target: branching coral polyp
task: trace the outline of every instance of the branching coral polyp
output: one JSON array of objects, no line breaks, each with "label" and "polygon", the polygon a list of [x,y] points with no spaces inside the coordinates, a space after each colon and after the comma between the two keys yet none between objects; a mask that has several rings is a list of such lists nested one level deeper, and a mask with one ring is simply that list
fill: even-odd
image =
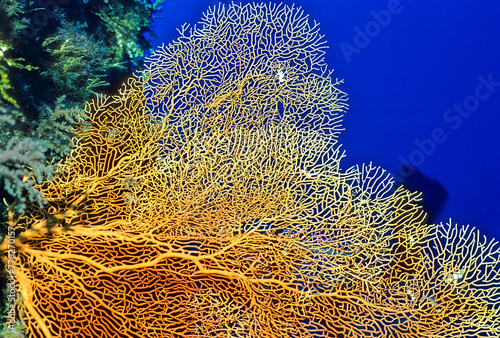
[{"label": "branching coral polyp", "polygon": [[24,215],[10,214],[9,225],[18,229],[16,272],[20,294],[17,311],[32,337],[459,337],[497,337],[500,333],[497,313],[500,281],[497,243],[481,238],[473,228],[425,224],[425,213],[416,205],[419,195],[394,186],[390,177],[381,168],[366,165],[340,170],[341,153],[336,140],[347,105],[340,81],[333,81],[322,57],[326,46],[315,22],[310,22],[300,9],[283,5],[249,4],[210,8],[196,28],[182,27],[179,40],[158,50],[149,60],[145,71],[130,78],[117,95],[97,98],[86,106],[92,126],[81,126],[73,154],[59,166],[55,178],[37,186],[49,204],[42,209],[32,205]]}]

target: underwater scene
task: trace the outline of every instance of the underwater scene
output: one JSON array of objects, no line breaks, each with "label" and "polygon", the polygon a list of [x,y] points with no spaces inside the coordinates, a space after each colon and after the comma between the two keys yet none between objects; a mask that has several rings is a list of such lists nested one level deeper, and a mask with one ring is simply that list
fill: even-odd
[{"label": "underwater scene", "polygon": [[499,110],[500,104],[500,3],[495,1],[365,0],[228,1],[200,0],[1,0],[0,5],[0,270],[0,337],[232,337],[237,338],[464,337],[500,337],[500,230],[496,214],[500,201]]}]

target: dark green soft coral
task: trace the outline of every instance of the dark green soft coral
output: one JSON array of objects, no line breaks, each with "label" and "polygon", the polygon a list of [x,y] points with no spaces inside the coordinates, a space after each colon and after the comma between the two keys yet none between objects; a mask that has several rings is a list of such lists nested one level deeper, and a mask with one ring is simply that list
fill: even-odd
[{"label": "dark green soft coral", "polygon": [[25,59],[21,58],[13,58],[9,56],[9,52],[13,49],[12,45],[0,39],[0,94],[2,99],[7,102],[18,108],[19,105],[16,99],[12,93],[14,89],[11,82],[11,77],[10,73],[12,69],[23,69],[30,70],[38,68],[30,65],[24,64]]},{"label": "dark green soft coral", "polygon": [[42,45],[50,54],[51,59],[47,70],[41,73],[42,76],[47,76],[51,77],[58,93],[65,93],[73,101],[88,101],[96,88],[110,85],[106,79],[107,73],[110,69],[121,69],[126,68],[119,62],[115,62],[111,56],[110,49],[102,39],[97,39],[94,35],[90,35],[84,30],[88,27],[86,23],[64,21],[61,27],[45,39]]},{"label": "dark green soft coral", "polygon": [[[49,0],[38,1],[28,0],[0,0],[0,114],[1,134],[0,161],[3,166],[0,177],[0,199],[5,198],[10,204],[16,199],[21,209],[25,202],[37,197],[29,193],[31,180],[26,178],[37,176],[36,167],[42,168],[42,173],[52,170],[47,163],[55,163],[69,154],[72,146],[71,140],[76,129],[85,127],[86,120],[83,108],[86,102],[96,93],[107,93],[134,69],[139,69],[146,49],[150,49],[150,43],[146,40],[145,33],[151,33],[151,22],[164,0],[95,0],[83,1]],[[42,17],[46,19],[43,23],[35,20]],[[23,161],[29,158],[30,164]]]},{"label": "dark green soft coral", "polygon": [[111,46],[115,55],[115,59],[121,59],[128,58],[133,64],[137,65],[137,61],[143,59],[144,55],[144,50],[150,47],[143,34],[147,32],[153,35],[153,33],[150,29],[152,19],[154,15],[159,9],[164,0],[144,1],[121,1],[113,0],[111,1],[105,1],[106,5],[100,8],[100,10],[96,13],[105,25],[106,29],[112,38],[113,42]]}]

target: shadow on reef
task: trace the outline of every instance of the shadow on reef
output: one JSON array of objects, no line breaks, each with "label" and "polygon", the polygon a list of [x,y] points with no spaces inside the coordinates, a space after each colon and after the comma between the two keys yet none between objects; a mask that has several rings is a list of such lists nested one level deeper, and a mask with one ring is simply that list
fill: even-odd
[{"label": "shadow on reef", "polygon": [[402,186],[406,189],[413,192],[417,191],[422,193],[422,199],[419,203],[427,213],[427,217],[426,222],[429,224],[434,224],[437,216],[448,200],[448,193],[441,183],[434,179],[428,177],[417,169],[401,163],[397,171],[396,182],[397,187]]}]

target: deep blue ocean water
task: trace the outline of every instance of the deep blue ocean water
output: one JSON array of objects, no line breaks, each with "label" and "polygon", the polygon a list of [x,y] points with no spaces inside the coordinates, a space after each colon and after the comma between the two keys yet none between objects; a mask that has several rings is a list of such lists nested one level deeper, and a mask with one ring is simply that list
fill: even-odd
[{"label": "deep blue ocean water", "polygon": [[[447,195],[435,218],[435,222],[446,222],[451,218],[453,223],[474,226],[490,238],[500,239],[500,225],[497,213],[500,209],[500,24],[500,1],[496,0],[328,0],[284,0],[284,4],[301,6],[310,19],[318,21],[329,46],[326,57],[329,68],[335,70],[334,77],[342,78],[345,82],[341,89],[349,94],[349,110],[344,119],[345,130],[340,138],[347,155],[342,164],[345,169],[352,165],[371,162],[386,169],[395,175],[409,176],[400,163],[407,162],[428,178],[441,186]],[[178,36],[176,29],[186,22],[194,25],[210,5],[215,6],[220,1],[202,0],[185,1],[177,0],[166,0],[160,18],[156,19],[154,46],[169,43]],[[432,207],[438,207],[437,203],[428,198]],[[417,184],[417,189],[425,190],[425,186]]]}]

